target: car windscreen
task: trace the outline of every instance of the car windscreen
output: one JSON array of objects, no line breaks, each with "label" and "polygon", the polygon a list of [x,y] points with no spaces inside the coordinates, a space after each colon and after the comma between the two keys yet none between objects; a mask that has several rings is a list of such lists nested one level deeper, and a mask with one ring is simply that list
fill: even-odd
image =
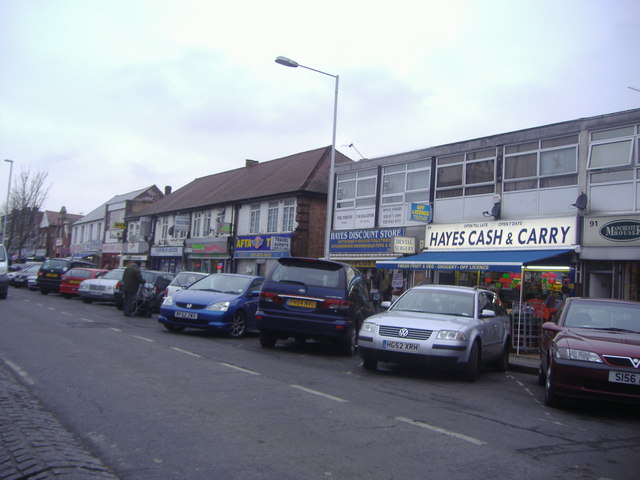
[{"label": "car windscreen", "polygon": [[567,306],[567,310],[564,317],[564,326],[567,327],[597,329],[601,330],[624,331],[640,333],[640,303],[636,305],[634,304],[611,302],[593,302],[586,301],[582,302],[573,302]]},{"label": "car windscreen", "polygon": [[172,281],[170,285],[182,287],[186,287],[194,283],[198,280],[207,276],[208,275],[203,273],[187,272],[182,272],[177,274],[175,278]]},{"label": "car windscreen", "polygon": [[72,269],[68,271],[66,275],[69,277],[82,278],[86,279],[91,277],[91,271],[87,270],[77,269]]},{"label": "car windscreen", "polygon": [[45,269],[65,269],[69,266],[69,262],[67,260],[63,259],[48,259],[43,263],[42,268]]},{"label": "car windscreen", "polygon": [[390,310],[419,312],[422,313],[432,313],[470,317],[474,316],[474,303],[475,295],[471,293],[457,292],[453,291],[422,289],[417,288],[407,292],[393,304]]},{"label": "car windscreen", "polygon": [[121,280],[123,275],[124,271],[123,269],[115,269],[108,272],[103,276],[101,277],[102,279]]},{"label": "car windscreen", "polygon": [[199,290],[219,292],[234,294],[240,294],[245,291],[252,279],[251,277],[246,277],[221,274],[212,274],[207,277],[202,279],[188,288],[188,290]]},{"label": "car windscreen", "polygon": [[307,286],[311,286],[341,289],[345,289],[344,270],[342,267],[319,262],[317,263],[308,263],[278,264],[271,274],[270,281],[300,284]]}]

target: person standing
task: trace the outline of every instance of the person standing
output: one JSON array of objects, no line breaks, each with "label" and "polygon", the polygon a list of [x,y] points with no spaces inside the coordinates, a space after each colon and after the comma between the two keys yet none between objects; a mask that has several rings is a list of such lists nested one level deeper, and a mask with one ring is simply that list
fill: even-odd
[{"label": "person standing", "polygon": [[140,286],[145,283],[145,281],[142,275],[140,267],[140,261],[132,262],[125,268],[122,279],[122,289],[124,297],[123,300],[123,310],[124,316],[131,317],[134,313],[134,303],[136,295]]}]

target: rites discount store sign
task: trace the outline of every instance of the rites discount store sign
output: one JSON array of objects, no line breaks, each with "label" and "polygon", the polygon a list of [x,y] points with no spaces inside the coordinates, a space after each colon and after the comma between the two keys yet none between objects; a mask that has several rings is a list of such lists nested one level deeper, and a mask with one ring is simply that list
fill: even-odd
[{"label": "rites discount store sign", "polygon": [[561,218],[549,218],[542,220],[512,220],[443,225],[428,225],[426,229],[425,247],[429,249],[523,249],[546,248],[571,246],[577,244],[576,217],[563,217]]}]

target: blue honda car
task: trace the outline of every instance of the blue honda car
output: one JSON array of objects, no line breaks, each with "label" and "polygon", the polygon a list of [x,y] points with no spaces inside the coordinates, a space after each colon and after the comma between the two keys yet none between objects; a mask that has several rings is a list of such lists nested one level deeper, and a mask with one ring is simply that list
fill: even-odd
[{"label": "blue honda car", "polygon": [[262,277],[222,273],[215,273],[203,278],[186,288],[166,297],[160,309],[158,320],[166,329],[172,332],[179,332],[187,328],[191,328],[222,332],[234,338],[243,336],[247,330],[255,329],[255,314],[258,302],[260,289],[264,280]]}]

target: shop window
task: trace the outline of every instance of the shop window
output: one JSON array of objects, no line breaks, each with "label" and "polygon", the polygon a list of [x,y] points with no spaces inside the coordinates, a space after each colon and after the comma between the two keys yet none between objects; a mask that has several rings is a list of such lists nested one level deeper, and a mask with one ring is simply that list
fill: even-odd
[{"label": "shop window", "polygon": [[541,188],[549,188],[577,184],[578,134],[513,145],[505,146],[504,169],[504,191],[531,190]]}]

